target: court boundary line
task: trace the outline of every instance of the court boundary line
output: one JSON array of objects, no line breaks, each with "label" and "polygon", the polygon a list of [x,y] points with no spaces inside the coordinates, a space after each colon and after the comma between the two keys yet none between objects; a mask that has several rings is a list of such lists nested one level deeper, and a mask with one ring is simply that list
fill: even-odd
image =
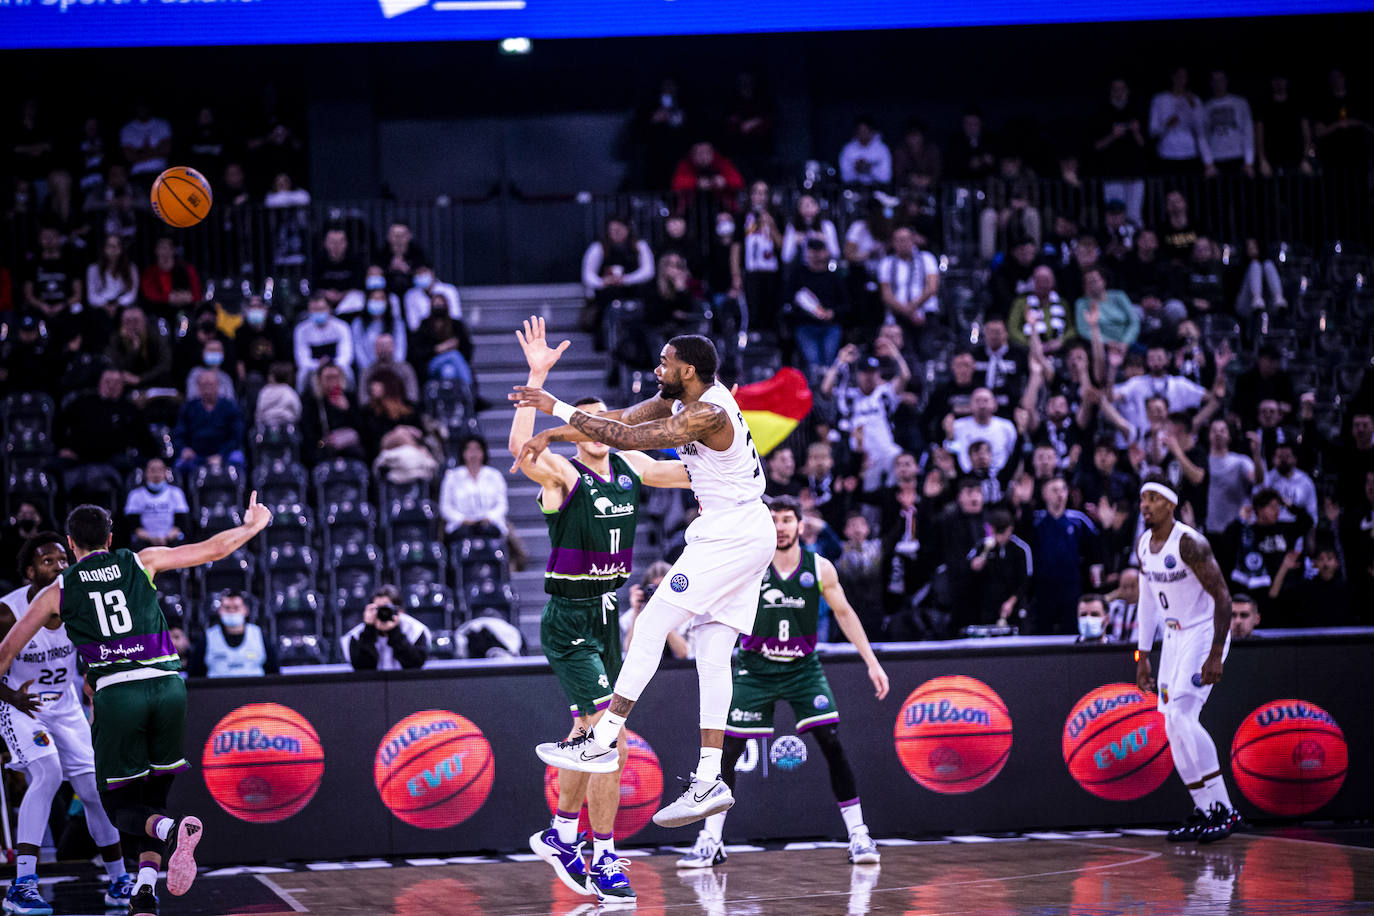
[{"label": "court boundary line", "polygon": [[268,876],[256,873],[255,878],[275,894],[295,912],[300,913],[310,913],[309,909],[294,896],[292,891],[283,888]]}]

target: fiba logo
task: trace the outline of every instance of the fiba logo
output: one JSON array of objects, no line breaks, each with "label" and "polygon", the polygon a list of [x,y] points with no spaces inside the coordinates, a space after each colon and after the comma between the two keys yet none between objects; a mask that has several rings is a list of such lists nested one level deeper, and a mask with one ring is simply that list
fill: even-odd
[{"label": "fiba logo", "polygon": [[799,577],[799,583],[802,588],[812,588],[815,584],[815,577],[810,571],[804,571]]},{"label": "fiba logo", "polygon": [[783,770],[793,770],[805,763],[807,759],[807,750],[803,741],[798,736],[788,735],[774,741],[770,750],[769,757],[773,765]]},{"label": "fiba logo", "polygon": [[1292,762],[1301,770],[1316,770],[1326,763],[1326,755],[1325,751],[1319,742],[1312,740],[1301,740],[1295,747],[1292,753]]},{"label": "fiba logo", "polygon": [[688,579],[684,574],[678,573],[673,576],[670,580],[670,588],[675,592],[681,593],[687,590],[689,583]]},{"label": "fiba logo", "polygon": [[631,488],[632,484],[631,478],[628,475],[622,474],[617,477],[617,483],[620,488],[627,490]]},{"label": "fiba logo", "polygon": [[1171,555],[1166,555],[1164,562],[1164,566],[1168,569],[1172,569],[1176,567],[1177,563],[1175,557]]}]

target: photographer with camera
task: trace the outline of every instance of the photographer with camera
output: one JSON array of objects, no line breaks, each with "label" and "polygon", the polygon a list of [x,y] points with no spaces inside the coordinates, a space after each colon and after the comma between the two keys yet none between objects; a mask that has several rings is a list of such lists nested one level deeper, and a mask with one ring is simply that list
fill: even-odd
[{"label": "photographer with camera", "polygon": [[341,638],[342,645],[355,671],[413,669],[422,667],[426,660],[431,637],[429,629],[419,621],[404,612],[400,604],[400,593],[394,585],[380,585],[374,592],[371,600],[364,610],[363,621],[352,628]]}]

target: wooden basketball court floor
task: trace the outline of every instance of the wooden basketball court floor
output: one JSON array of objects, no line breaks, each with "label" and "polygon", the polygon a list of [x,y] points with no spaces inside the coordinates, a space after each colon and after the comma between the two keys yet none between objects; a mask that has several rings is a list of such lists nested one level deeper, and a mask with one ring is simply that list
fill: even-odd
[{"label": "wooden basketball court floor", "polygon": [[[791,844],[785,848],[734,847],[727,862],[707,872],[677,872],[671,850],[634,851],[628,871],[638,892],[638,907],[602,907],[563,888],[545,864],[515,856],[305,863],[287,868],[206,869],[186,898],[162,897],[162,916],[310,913],[319,916],[590,916],[598,912],[637,912],[646,916],[851,916],[873,913],[913,916],[1210,916],[1374,914],[1374,849],[1342,843],[1340,832],[1321,834],[1295,829],[1276,833],[1248,833],[1208,847],[1169,844],[1156,830],[1033,834],[1009,837],[954,837],[923,842],[882,840],[882,865],[850,867],[842,844]],[[94,879],[49,877],[44,889],[59,914],[92,913],[101,899]]]}]

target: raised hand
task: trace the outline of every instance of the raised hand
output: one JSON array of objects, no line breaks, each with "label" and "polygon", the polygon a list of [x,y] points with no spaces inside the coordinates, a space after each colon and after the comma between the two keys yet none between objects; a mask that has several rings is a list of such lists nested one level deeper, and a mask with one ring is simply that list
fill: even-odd
[{"label": "raised hand", "polygon": [[544,319],[538,316],[533,316],[523,322],[523,330],[517,330],[515,334],[525,356],[528,365],[532,373],[545,374],[554,366],[563,353],[570,345],[570,341],[565,340],[555,348],[549,348]]},{"label": "raised hand", "polygon": [[533,436],[525,442],[510,469],[510,473],[516,473],[521,465],[527,461],[532,464],[537,461],[540,455],[548,446],[551,440],[546,430]]},{"label": "raised hand", "polygon": [[256,533],[261,531],[270,525],[273,519],[273,514],[268,508],[258,503],[256,490],[251,492],[243,526],[251,529]]},{"label": "raised hand", "polygon": [[552,395],[538,387],[518,385],[507,398],[514,403],[517,408],[532,407],[546,414],[552,414],[556,402]]}]

